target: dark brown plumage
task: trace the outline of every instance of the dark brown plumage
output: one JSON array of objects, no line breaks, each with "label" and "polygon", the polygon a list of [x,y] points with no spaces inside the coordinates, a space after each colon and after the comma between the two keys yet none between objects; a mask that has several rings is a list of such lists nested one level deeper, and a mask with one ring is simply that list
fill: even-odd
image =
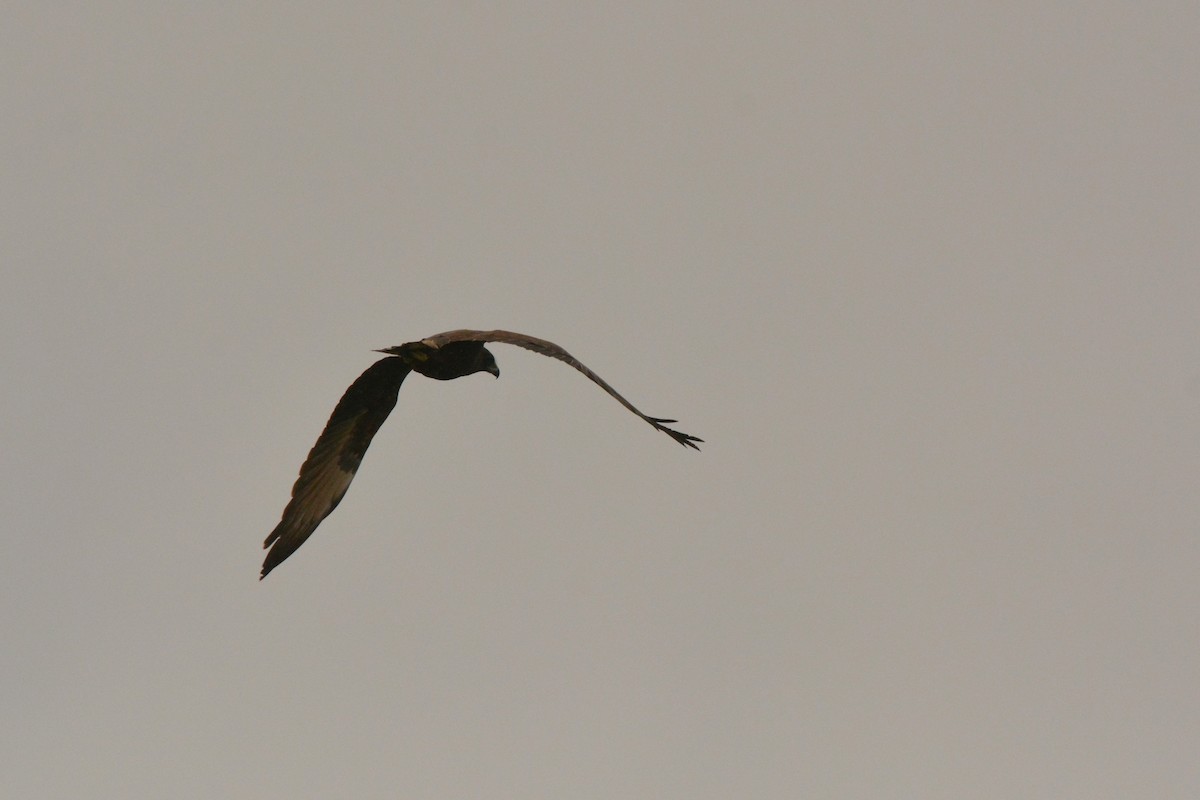
[{"label": "dark brown plumage", "polygon": [[364,371],[345,392],[301,468],[282,518],[263,545],[270,549],[263,563],[260,579],[290,556],[337,506],[347,490],[374,435],[395,406],[400,386],[411,370],[436,380],[451,380],[481,371],[500,376],[493,354],[483,346],[487,341],[513,344],[565,362],[586,375],[631,412],[683,445],[697,450],[701,439],[666,427],[675,420],[650,417],[642,413],[600,377],[553,342],[503,330],[486,331],[456,330],[379,351],[388,355]]}]

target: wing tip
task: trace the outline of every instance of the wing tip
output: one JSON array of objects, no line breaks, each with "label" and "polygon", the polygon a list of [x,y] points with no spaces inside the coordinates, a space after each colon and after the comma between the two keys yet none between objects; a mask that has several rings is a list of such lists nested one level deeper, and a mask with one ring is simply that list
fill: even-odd
[{"label": "wing tip", "polygon": [[684,446],[699,451],[698,443],[704,443],[704,439],[667,427],[667,423],[674,423],[677,421],[672,419],[646,417],[652,426],[670,436],[678,443]]},{"label": "wing tip", "polygon": [[272,560],[271,553],[269,553],[263,563],[258,580],[261,581],[280,563],[282,563],[282,559],[275,561]]}]

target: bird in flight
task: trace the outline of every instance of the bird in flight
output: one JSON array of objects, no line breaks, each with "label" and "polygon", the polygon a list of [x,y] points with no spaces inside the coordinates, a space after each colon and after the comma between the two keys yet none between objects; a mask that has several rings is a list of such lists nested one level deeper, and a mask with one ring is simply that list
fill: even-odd
[{"label": "bird in flight", "polygon": [[499,378],[499,369],[491,352],[483,344],[497,342],[519,346],[564,362],[581,372],[634,414],[680,444],[697,450],[701,439],[666,426],[676,420],[650,417],[640,411],[595,373],[555,343],[510,331],[455,330],[377,351],[388,355],[370,366],[348,387],[304,462],[278,525],[264,541],[264,548],[270,548],[263,563],[260,580],[299,548],[343,498],[371,441],[395,405],[402,382],[411,371],[439,380],[450,380],[479,372],[488,372]]}]

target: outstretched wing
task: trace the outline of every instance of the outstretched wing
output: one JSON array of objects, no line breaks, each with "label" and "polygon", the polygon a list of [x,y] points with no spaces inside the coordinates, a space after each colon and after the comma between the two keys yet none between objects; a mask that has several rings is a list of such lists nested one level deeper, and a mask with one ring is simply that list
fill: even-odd
[{"label": "outstretched wing", "polygon": [[326,516],[334,510],[346,492],[373,437],[396,404],[399,387],[410,370],[401,358],[389,357],[378,361],[361,374],[345,392],[302,466],[281,520],[264,542],[264,548],[271,547],[263,563],[260,580],[301,546]]},{"label": "outstretched wing", "polygon": [[630,411],[657,429],[667,434],[680,444],[698,450],[698,444],[703,440],[666,426],[676,420],[650,417],[644,414],[599,376],[561,347],[549,341],[519,333],[501,330],[483,331],[462,329],[443,333],[421,340],[425,344],[435,348],[454,342],[469,341],[506,343],[518,346],[564,362],[578,370],[603,389]]}]

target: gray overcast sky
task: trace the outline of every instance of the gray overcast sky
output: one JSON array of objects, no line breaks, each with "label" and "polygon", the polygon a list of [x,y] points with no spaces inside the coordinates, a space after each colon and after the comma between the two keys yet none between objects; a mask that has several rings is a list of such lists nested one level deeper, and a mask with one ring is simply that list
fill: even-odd
[{"label": "gray overcast sky", "polygon": [[[18,798],[1194,798],[1200,795],[1200,411],[1200,12],[1194,3],[515,3],[8,4],[0,30],[0,296],[4,535],[0,539],[0,796]],[[502,379],[409,380],[342,506],[292,558],[260,584],[261,542],[277,521],[299,466],[342,391],[385,347],[456,327],[505,327],[560,342],[644,409],[708,440],[701,454],[678,448],[560,363],[498,344]]]}]

